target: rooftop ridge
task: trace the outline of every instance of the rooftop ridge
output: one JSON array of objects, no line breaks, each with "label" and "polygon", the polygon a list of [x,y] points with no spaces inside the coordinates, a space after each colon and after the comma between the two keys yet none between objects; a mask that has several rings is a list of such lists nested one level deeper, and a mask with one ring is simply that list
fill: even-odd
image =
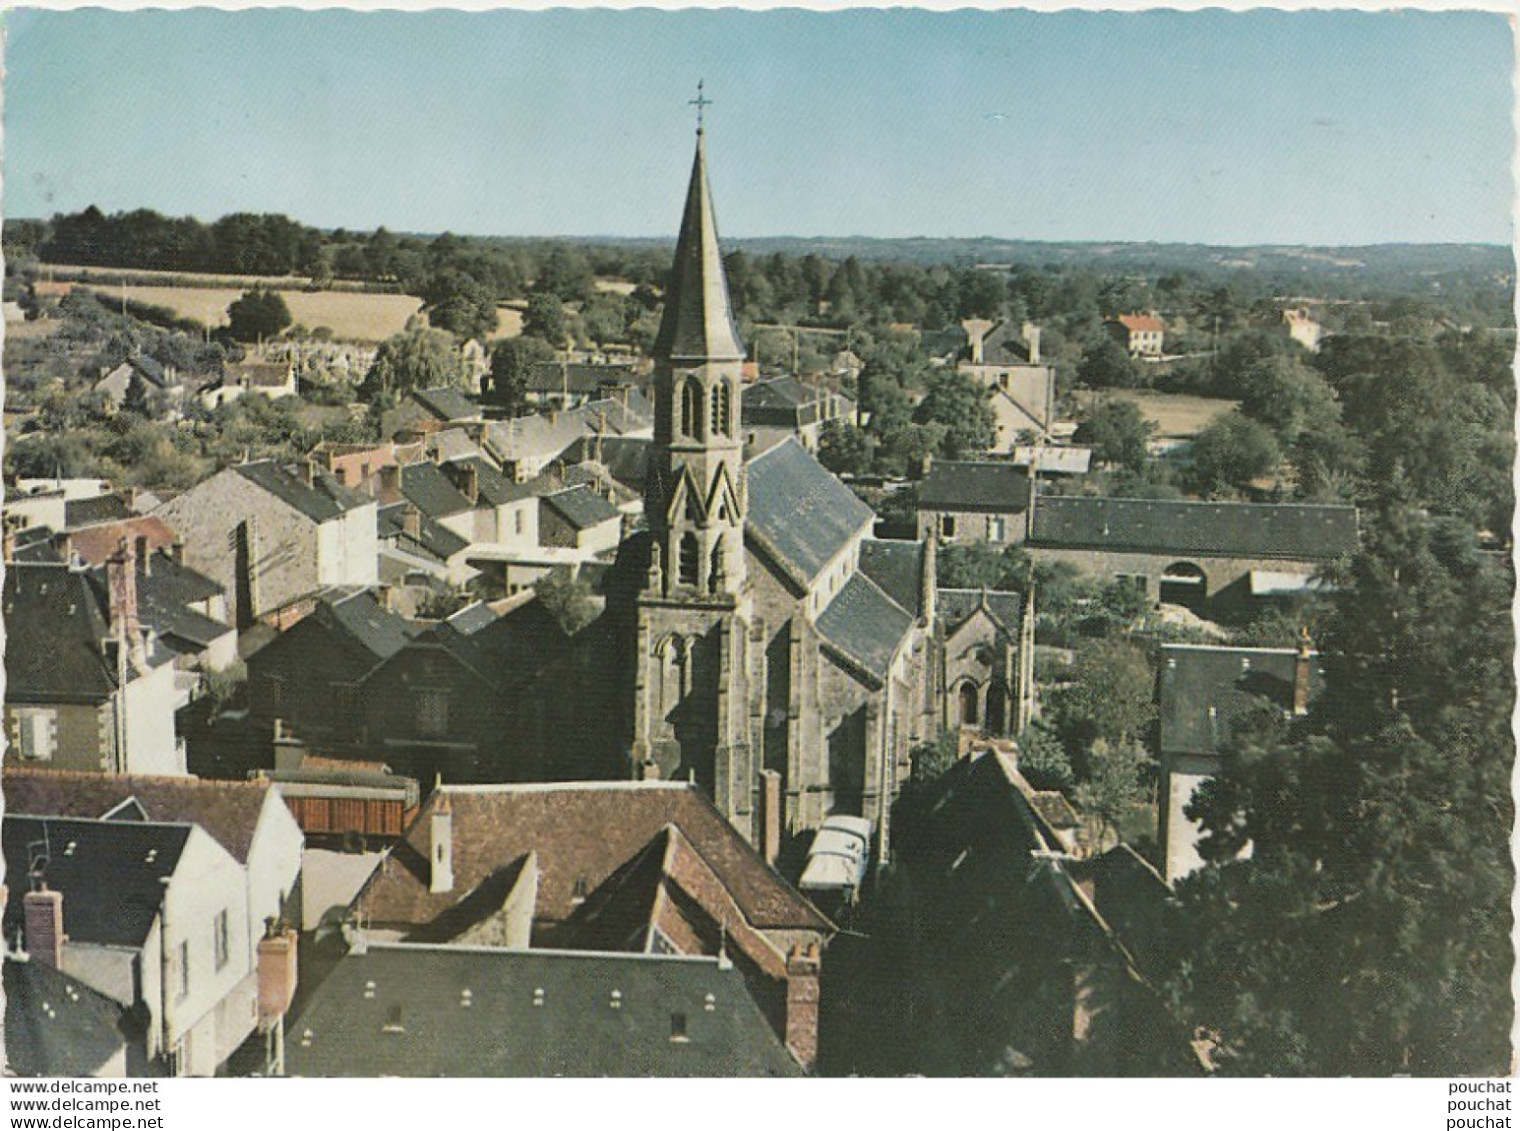
[{"label": "rooftop ridge", "polygon": [[435,792],[440,791],[458,795],[468,794],[473,795],[604,790],[621,791],[696,790],[695,784],[687,782],[660,780],[639,781],[596,781],[532,783],[441,784]]},{"label": "rooftop ridge", "polygon": [[650,953],[626,951],[602,951],[531,947],[516,949],[494,946],[448,943],[413,943],[397,941],[380,941],[365,939],[362,951],[428,952],[449,955],[484,955],[518,959],[537,956],[547,958],[593,960],[604,962],[613,959],[634,962],[678,962],[695,965],[708,965],[721,970],[728,967],[719,956]]}]

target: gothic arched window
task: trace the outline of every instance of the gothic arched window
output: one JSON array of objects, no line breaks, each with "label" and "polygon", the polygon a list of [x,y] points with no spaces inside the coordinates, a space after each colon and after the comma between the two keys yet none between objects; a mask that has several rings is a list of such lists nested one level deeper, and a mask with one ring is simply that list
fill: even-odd
[{"label": "gothic arched window", "polygon": [[681,429],[683,434],[692,438],[701,439],[702,413],[702,390],[699,383],[693,378],[684,382],[681,397]]},{"label": "gothic arched window", "polygon": [[688,531],[681,540],[679,554],[679,584],[693,586],[698,584],[700,549],[696,536]]},{"label": "gothic arched window", "polygon": [[713,547],[710,559],[709,587],[713,593],[718,593],[722,588],[726,580],[724,548],[721,538]]}]

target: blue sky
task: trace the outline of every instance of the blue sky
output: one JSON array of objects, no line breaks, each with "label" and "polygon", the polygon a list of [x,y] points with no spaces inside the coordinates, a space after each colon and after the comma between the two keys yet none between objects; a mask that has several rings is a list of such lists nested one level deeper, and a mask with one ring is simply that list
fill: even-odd
[{"label": "blue sky", "polygon": [[108,12],[15,10],[5,15],[4,206],[8,216],[140,207],[210,219],[230,211],[279,211],[316,226],[523,235],[672,235],[689,166],[696,79],[707,80],[709,166],[724,235],[979,236],[1226,243],[1510,242],[1512,32],[1499,13],[1201,12],[578,10],[418,13],[284,10]]}]

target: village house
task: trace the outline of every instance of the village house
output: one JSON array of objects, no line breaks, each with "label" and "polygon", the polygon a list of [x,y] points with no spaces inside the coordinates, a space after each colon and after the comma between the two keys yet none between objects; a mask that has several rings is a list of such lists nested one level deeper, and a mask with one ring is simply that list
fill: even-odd
[{"label": "village house", "polygon": [[185,700],[175,678],[174,654],[146,629],[139,617],[135,552],[129,542],[97,573],[65,563],[9,563],[4,574],[6,764],[29,763],[69,769],[171,774],[185,773],[185,750],[176,737],[174,712]]},{"label": "village house", "polygon": [[539,529],[541,545],[573,549],[588,555],[606,554],[616,549],[621,537],[621,514],[615,506],[588,485],[582,484],[544,495],[540,499]]},{"label": "village house", "polygon": [[546,413],[490,422],[485,429],[482,441],[488,455],[516,482],[527,482],[542,472],[574,443],[583,438],[627,437],[648,438],[652,433],[652,411],[647,399],[637,391],[596,400],[569,411]]},{"label": "village house", "polygon": [[383,412],[381,418],[381,435],[383,439],[404,442],[414,441],[450,426],[480,423],[483,419],[480,407],[455,386],[440,386],[431,388],[413,390],[399,404]]},{"label": "village house", "polygon": [[1032,490],[1030,468],[1006,461],[964,461],[935,460],[917,486],[915,501],[920,537],[954,541],[985,542],[997,545],[1022,543],[1027,537]]},{"label": "village house", "polygon": [[[822,946],[834,932],[833,925],[766,864],[766,858],[726,822],[705,794],[686,783],[623,783],[442,787],[429,798],[388,864],[379,868],[355,901],[354,911],[373,940],[585,954],[705,959],[737,973],[727,992],[745,992],[778,1040],[802,1067],[811,1067],[818,1047],[818,988]],[[768,849],[777,848],[779,825],[772,822]]]},{"label": "village house", "polygon": [[342,484],[310,460],[292,470],[270,459],[229,466],[158,508],[156,513],[185,539],[185,563],[223,586],[229,595],[235,624],[241,629],[299,599],[330,586],[370,586],[378,582],[376,505],[372,499]]},{"label": "village house", "polygon": [[641,381],[635,366],[628,362],[608,363],[557,360],[537,363],[530,367],[523,393],[525,401],[539,409],[553,408],[559,410],[573,409],[592,401],[610,398],[639,388]]},{"label": "village house", "polygon": [[275,361],[252,357],[241,361],[228,363],[214,380],[200,387],[195,396],[205,410],[211,411],[250,394],[257,394],[273,400],[297,395],[298,386],[295,361]]},{"label": "village house", "polygon": [[403,445],[392,441],[367,444],[348,444],[325,441],[309,452],[309,458],[331,474],[341,485],[374,496],[378,496],[380,469],[390,466],[412,463],[425,459],[424,444],[420,441]]},{"label": "village house", "polygon": [[20,936],[29,961],[53,968],[144,1017],[142,1055],[156,1074],[211,1076],[256,1028],[259,1000],[254,931],[248,917],[248,871],[198,824],[148,822],[129,805],[105,819],[5,815],[1,824],[6,859],[18,875],[9,888],[3,926],[6,938]]},{"label": "village house", "polygon": [[457,591],[480,574],[469,562],[471,542],[440,522],[424,514],[414,503],[403,501],[379,509],[377,513],[378,561],[379,582],[394,595],[397,611],[415,612],[418,602],[430,593]]},{"label": "village house", "polygon": [[120,411],[128,399],[129,393],[135,386],[143,397],[154,395],[162,398],[169,408],[183,395],[184,389],[178,371],[172,367],[166,366],[149,356],[138,354],[103,372],[92,388],[93,392],[104,395],[112,411]]},{"label": "village house", "polygon": [[1126,350],[1133,358],[1158,358],[1162,356],[1165,326],[1161,319],[1152,314],[1124,314],[1108,320],[1104,324],[1105,328],[1116,343]]},{"label": "village house", "polygon": [[1008,454],[1024,437],[1048,435],[1054,423],[1056,406],[1055,369],[1042,362],[1039,327],[1027,322],[1016,324],[1012,321],[968,320],[962,324],[967,338],[966,354],[957,363],[957,371],[968,375],[989,392],[987,402],[995,417],[995,437],[989,452]]},{"label": "village house", "polygon": [[741,392],[741,425],[744,431],[745,457],[752,458],[788,436],[794,437],[810,452],[816,453],[823,426],[832,421],[854,423],[856,408],[854,401],[839,393],[806,384],[791,375],[755,382],[744,387]]},{"label": "village house", "polygon": [[1197,847],[1201,834],[1200,826],[1184,814],[1200,784],[1221,771],[1224,752],[1255,725],[1270,719],[1292,719],[1304,715],[1325,688],[1322,659],[1305,638],[1297,649],[1173,644],[1162,645],[1158,695],[1161,766],[1159,838],[1166,880],[1174,882],[1203,865]]}]

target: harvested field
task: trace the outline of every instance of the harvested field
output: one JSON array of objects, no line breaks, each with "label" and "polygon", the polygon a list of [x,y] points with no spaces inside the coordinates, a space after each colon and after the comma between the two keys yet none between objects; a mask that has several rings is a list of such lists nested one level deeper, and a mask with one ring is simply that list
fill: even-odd
[{"label": "harvested field", "polygon": [[[409,318],[420,310],[421,300],[413,296],[322,291],[280,290],[295,322],[312,330],[321,325],[330,328],[335,338],[348,341],[378,342],[400,332]],[[130,300],[171,308],[180,316],[192,318],[212,327],[227,324],[226,309],[238,296],[238,291],[229,289],[158,286],[128,287],[127,295]]]},{"label": "harvested field", "polygon": [[1083,390],[1076,394],[1083,407],[1103,399],[1123,399],[1135,403],[1144,417],[1157,425],[1157,438],[1187,439],[1194,436],[1216,417],[1237,407],[1237,401],[1182,394],[1159,393],[1147,390]]}]

